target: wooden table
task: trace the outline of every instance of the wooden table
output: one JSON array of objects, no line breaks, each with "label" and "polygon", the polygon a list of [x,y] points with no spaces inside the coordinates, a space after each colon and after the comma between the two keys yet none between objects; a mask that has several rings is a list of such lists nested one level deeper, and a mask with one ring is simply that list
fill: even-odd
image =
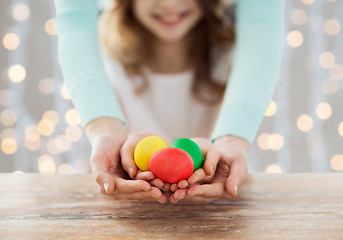
[{"label": "wooden table", "polygon": [[239,189],[239,196],[229,201],[221,201],[205,205],[188,203],[162,205],[150,202],[139,202],[114,199],[99,193],[98,187],[91,175],[50,175],[28,174],[0,174],[0,239],[182,239],[327,239],[343,239],[343,174],[339,173],[333,174],[250,174],[245,182]]}]

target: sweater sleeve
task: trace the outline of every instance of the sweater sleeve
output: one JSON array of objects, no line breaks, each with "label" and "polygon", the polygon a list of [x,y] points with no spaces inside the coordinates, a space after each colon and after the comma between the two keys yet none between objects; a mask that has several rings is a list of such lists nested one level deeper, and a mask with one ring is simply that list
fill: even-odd
[{"label": "sweater sleeve", "polygon": [[284,11],[284,0],[237,0],[236,7],[236,24],[237,32],[236,47],[233,65],[228,84],[218,118],[213,132],[211,137],[212,141],[221,136],[228,135],[232,135],[243,138],[252,143],[273,95],[276,85],[278,79],[281,62],[283,39]]},{"label": "sweater sleeve", "polygon": [[65,83],[74,104],[79,113],[84,126],[85,126],[91,121],[99,117],[111,117],[119,119],[125,124],[125,120],[113,88],[105,73],[101,60],[98,42],[98,34],[97,30],[98,16],[96,0],[55,0],[56,14],[55,25],[58,38],[58,46],[59,60]]}]

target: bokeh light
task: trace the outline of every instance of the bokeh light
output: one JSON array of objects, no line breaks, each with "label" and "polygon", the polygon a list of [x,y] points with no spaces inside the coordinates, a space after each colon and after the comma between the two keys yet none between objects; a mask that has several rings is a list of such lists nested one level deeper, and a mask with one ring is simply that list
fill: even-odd
[{"label": "bokeh light", "polygon": [[264,150],[268,150],[269,148],[268,142],[270,134],[266,133],[264,133],[260,135],[257,140],[257,143],[260,149]]},{"label": "bokeh light", "polygon": [[313,127],[313,123],[314,125],[313,121],[312,117],[311,117],[308,115],[305,114],[300,116],[299,117],[297,120],[297,126],[299,130],[305,132],[310,131]]},{"label": "bokeh light", "polygon": [[67,89],[65,84],[63,84],[60,91],[62,97],[67,100],[71,100],[70,94],[69,93]]},{"label": "bokeh light", "polygon": [[12,129],[14,128],[6,128],[2,130],[0,134],[0,139],[2,140],[6,138],[14,138],[14,139],[16,138],[16,134],[14,130]]},{"label": "bokeh light", "polygon": [[21,174],[25,172],[18,170],[17,170],[12,172],[14,173],[12,174]]},{"label": "bokeh light", "polygon": [[329,118],[332,114],[332,110],[331,106],[327,103],[321,103],[317,106],[316,110],[316,114],[319,119],[325,120]]},{"label": "bokeh light", "polygon": [[13,33],[9,33],[4,36],[2,41],[5,48],[5,49],[10,50],[14,50],[19,47],[20,41],[20,40],[17,34]]},{"label": "bokeh light", "polygon": [[44,95],[52,94],[53,93],[55,88],[53,80],[49,78],[43,78],[45,79],[41,79],[38,84],[38,88],[40,92]]},{"label": "bokeh light", "polygon": [[18,21],[23,21],[27,20],[27,19],[30,15],[30,10],[28,6],[24,4],[19,4],[15,5],[12,11],[13,18]]},{"label": "bokeh light", "polygon": [[1,112],[0,116],[0,120],[1,124],[5,126],[5,127],[9,127],[13,126],[16,122],[16,114],[10,109],[5,109],[5,110]]},{"label": "bokeh light", "polygon": [[305,10],[301,9],[295,9],[292,11],[291,18],[294,24],[299,25],[305,24],[307,20],[307,14]]},{"label": "bokeh light", "polygon": [[267,173],[282,173],[282,171],[281,167],[275,164],[274,164],[267,166],[267,167],[264,172]]},{"label": "bokeh light", "polygon": [[17,145],[17,141],[13,138],[8,137],[8,138],[3,139],[1,143],[1,149],[3,152],[4,153],[8,155],[14,154],[17,150],[18,146]]},{"label": "bokeh light", "polygon": [[81,122],[80,116],[79,115],[76,109],[72,108],[74,109],[70,109],[66,112],[65,117],[65,119],[68,124],[73,126],[76,125],[80,124]]},{"label": "bokeh light", "polygon": [[322,84],[322,91],[327,95],[332,95],[332,94],[336,93],[336,92],[338,88],[337,81],[334,80],[329,78],[329,79],[324,80]]},{"label": "bokeh light", "polygon": [[74,171],[73,167],[69,164],[61,164],[58,168],[58,169],[57,173],[60,174],[73,174],[74,172]]},{"label": "bokeh light", "polygon": [[338,133],[341,134],[339,135],[343,137],[343,122],[341,122],[338,127]]},{"label": "bokeh light", "polygon": [[333,156],[330,161],[331,168],[336,171],[342,171],[343,169],[343,155],[341,154],[337,154]]},{"label": "bokeh light", "polygon": [[56,34],[55,28],[54,25],[54,19],[50,19],[46,21],[44,26],[45,30],[46,33],[51,36],[55,36]]},{"label": "bokeh light", "polygon": [[71,126],[67,127],[67,128],[65,132],[65,134],[68,140],[72,142],[76,142],[80,140],[82,136],[82,129],[78,126]]},{"label": "bokeh light", "polygon": [[45,154],[47,155],[42,155],[38,160],[38,162],[39,172],[43,174],[51,174],[55,173],[56,169],[54,158],[52,156]]},{"label": "bokeh light", "polygon": [[301,46],[304,40],[303,34],[300,32],[295,30],[290,32],[289,32],[287,36],[287,41],[289,45],[290,46],[294,48]]},{"label": "bokeh light", "polygon": [[270,103],[268,108],[265,114],[265,116],[269,117],[274,115],[276,113],[277,109],[277,103],[276,105],[275,101],[272,100]]},{"label": "bokeh light", "polygon": [[46,146],[47,149],[50,154],[56,155],[60,154],[60,152],[57,148],[55,142],[56,139],[54,137],[53,139],[49,139]]},{"label": "bokeh light", "polygon": [[268,139],[268,147],[271,149],[277,151],[275,150],[280,150],[283,146],[284,145],[284,141],[283,137],[279,134],[275,133],[276,134],[271,134]]},{"label": "bokeh light", "polygon": [[38,126],[38,130],[41,135],[45,136],[49,136],[53,133],[55,129],[55,125],[54,122],[49,119],[41,119],[43,120],[39,121]]},{"label": "bokeh light", "polygon": [[320,55],[319,60],[320,66],[324,68],[324,69],[328,69],[334,66],[335,62],[335,56],[330,52],[325,52]]},{"label": "bokeh light", "polygon": [[325,24],[324,28],[326,33],[331,36],[333,36],[337,35],[340,31],[341,27],[339,22],[335,19],[330,19],[326,21]]},{"label": "bokeh light", "polygon": [[23,66],[18,64],[19,65],[14,65],[9,68],[8,72],[8,76],[11,81],[16,82],[21,82],[25,79],[26,75],[26,70]]},{"label": "bokeh light", "polygon": [[71,142],[69,141],[65,135],[58,135],[60,136],[56,137],[55,141],[55,145],[58,151],[63,152],[69,150],[71,146]]},{"label": "bokeh light", "polygon": [[315,1],[316,0],[300,0],[305,4],[313,4]]},{"label": "bokeh light", "polygon": [[58,112],[56,112],[52,110],[49,110],[45,112],[44,113],[42,117],[42,119],[46,119],[51,121],[54,125],[55,127],[59,121],[59,117],[57,113]]}]

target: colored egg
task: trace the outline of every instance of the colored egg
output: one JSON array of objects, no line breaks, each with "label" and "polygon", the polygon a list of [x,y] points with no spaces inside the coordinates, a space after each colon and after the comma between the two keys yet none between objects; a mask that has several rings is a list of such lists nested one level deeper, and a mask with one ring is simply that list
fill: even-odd
[{"label": "colored egg", "polygon": [[160,150],[168,147],[167,143],[161,138],[156,136],[148,136],[140,141],[136,146],[134,152],[134,159],[136,164],[139,169],[143,171],[147,171],[150,170],[149,167],[149,161],[152,155],[156,153],[156,152]]},{"label": "colored egg", "polygon": [[192,174],[194,167],[194,163],[191,156],[183,150],[178,148],[165,148],[155,153],[151,158],[149,164],[150,169],[155,176],[159,178],[165,182],[171,183],[175,183],[188,178]]},{"label": "colored egg", "polygon": [[192,171],[195,171],[201,167],[203,162],[203,156],[202,152],[200,148],[195,142],[190,139],[186,138],[176,139],[172,144],[171,147],[178,148],[179,148],[187,152],[192,158],[194,162],[194,170]]}]

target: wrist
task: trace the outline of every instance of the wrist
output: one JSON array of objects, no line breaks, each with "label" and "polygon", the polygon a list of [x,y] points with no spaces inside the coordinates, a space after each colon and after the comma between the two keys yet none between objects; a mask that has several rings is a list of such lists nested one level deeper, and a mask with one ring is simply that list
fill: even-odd
[{"label": "wrist", "polygon": [[215,145],[222,144],[236,144],[241,146],[247,152],[250,147],[250,142],[247,140],[243,138],[231,135],[224,135],[226,136],[222,136],[214,140],[213,144]]},{"label": "wrist", "polygon": [[90,122],[86,125],[85,130],[87,136],[91,144],[95,138],[102,136],[109,136],[109,135],[113,136],[113,135],[123,139],[124,141],[127,137],[127,130],[123,123],[119,119],[108,117],[102,117],[95,119]]}]

